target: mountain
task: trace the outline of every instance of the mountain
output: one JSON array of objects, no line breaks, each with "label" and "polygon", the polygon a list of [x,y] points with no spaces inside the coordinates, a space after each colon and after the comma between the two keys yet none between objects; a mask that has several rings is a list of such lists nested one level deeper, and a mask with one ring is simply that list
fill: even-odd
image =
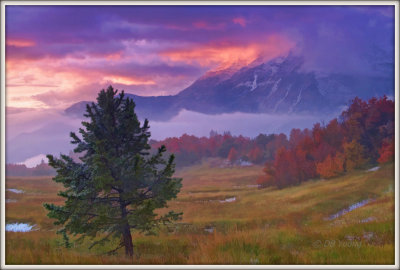
[{"label": "mountain", "polygon": [[[168,96],[144,97],[131,94],[126,94],[126,96],[131,98],[135,101],[136,105],[136,111],[139,116],[144,116],[149,119],[162,120],[167,120],[178,114],[180,110],[175,107],[176,100],[177,100],[176,96]],[[81,117],[84,113],[86,109],[86,105],[92,102],[88,101],[83,101],[76,103],[66,109],[65,112],[68,115],[76,117]]]},{"label": "mountain", "polygon": [[63,122],[53,122],[45,125],[32,132],[21,133],[6,143],[7,146],[5,150],[6,154],[6,163],[19,163],[43,153],[57,155],[61,153],[68,153],[71,148],[69,133],[77,130],[77,127],[71,124]]},{"label": "mountain", "polygon": [[[240,68],[235,67],[217,72],[209,72],[197,80],[190,86],[173,96],[145,97],[130,94],[126,94],[136,102],[138,115],[149,119],[165,121],[175,116],[183,109],[206,114],[216,114],[237,112],[287,114],[293,113],[312,114],[331,113],[337,111],[351,99],[357,96],[364,98],[369,98],[373,96],[393,95],[394,83],[394,75],[390,72],[378,73],[374,75],[356,75],[337,72],[333,74],[318,74],[318,72],[305,70],[303,57],[290,54],[285,57],[279,57],[265,63],[255,64]],[[65,110],[68,115],[82,116],[87,102],[83,101],[75,104]]]},{"label": "mountain", "polygon": [[320,105],[329,103],[319,91],[317,82],[313,73],[305,73],[300,70],[303,62],[299,57],[290,56],[286,58],[278,58],[263,64],[253,67],[246,67],[239,70],[227,79],[219,80],[218,76],[201,78],[190,86],[177,95],[180,107],[184,107],[188,110],[192,110],[204,113],[223,113],[241,111],[239,112],[258,113],[279,113],[302,112],[313,112],[325,110],[326,106]]}]

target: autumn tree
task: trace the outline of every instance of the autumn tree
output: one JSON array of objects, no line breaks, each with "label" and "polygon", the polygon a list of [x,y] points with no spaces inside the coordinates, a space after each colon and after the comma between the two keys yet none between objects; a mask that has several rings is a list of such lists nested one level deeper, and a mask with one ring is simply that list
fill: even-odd
[{"label": "autumn tree", "polygon": [[238,159],[238,151],[234,148],[232,147],[230,151],[229,152],[228,157],[227,157],[230,162],[233,163]]},{"label": "autumn tree", "polygon": [[278,149],[275,157],[274,164],[274,172],[275,182],[278,188],[282,188],[287,186],[296,184],[300,183],[300,179],[296,177],[297,173],[297,169],[296,158],[293,151],[287,149],[283,148]]},{"label": "autumn tree", "polygon": [[274,159],[278,149],[283,148],[281,147],[285,148],[288,146],[288,142],[287,138],[285,134],[282,133],[277,135],[272,135],[272,140],[271,138],[265,147],[265,155],[267,160],[272,160]]},{"label": "autumn tree", "polygon": [[276,185],[275,176],[275,170],[272,163],[271,162],[267,162],[263,170],[264,174],[258,177],[257,179],[257,183],[259,186],[260,187],[267,187]]},{"label": "autumn tree", "polygon": [[264,157],[264,154],[262,150],[257,146],[255,146],[255,147],[251,149],[248,155],[249,158],[251,162],[256,163],[261,163]]},{"label": "autumn tree", "polygon": [[327,179],[338,176],[343,173],[344,169],[344,155],[341,153],[337,153],[336,156],[328,155],[324,161],[316,164],[316,170],[318,174],[322,177]]},{"label": "autumn tree", "polygon": [[384,163],[395,160],[394,159],[394,140],[392,139],[388,139],[390,140],[385,140],[382,144],[381,148],[379,150],[379,157],[378,162],[380,163]]},{"label": "autumn tree", "polygon": [[346,171],[350,171],[354,169],[361,168],[368,161],[366,157],[365,156],[365,150],[363,146],[354,139],[350,142],[343,144],[345,160],[344,162],[345,168]]},{"label": "autumn tree", "polygon": [[343,121],[343,125],[345,130],[345,136],[347,137],[347,141],[355,140],[362,145],[365,151],[367,152],[371,162],[376,162],[379,156],[379,149],[383,141],[388,138],[392,138],[394,135],[394,111],[395,109],[393,101],[385,96],[381,98],[372,98],[367,102],[357,98],[354,99],[348,109],[343,112],[341,116]]},{"label": "autumn tree", "polygon": [[173,177],[174,171],[174,156],[164,159],[166,149],[163,145],[153,155],[149,153],[150,148],[148,141],[150,136],[149,127],[147,120],[141,125],[134,110],[135,104],[132,99],[125,98],[123,90],[117,97],[117,91],[110,86],[107,90],[100,91],[97,98],[97,102],[87,106],[85,116],[89,118],[89,122],[82,122],[83,128],[78,129],[82,138],[71,132],[72,143],[76,145],[74,152],[83,154],[80,164],[76,162],[70,157],[62,154],[60,159],[48,154],[49,164],[58,172],[53,180],[64,185],[65,189],[58,194],[66,199],[65,205],[44,204],[45,208],[49,211],[48,216],[57,220],[54,224],[62,226],[58,233],[63,234],[68,245],[68,234],[79,235],[79,240],[89,237],[96,240],[92,245],[103,244],[113,238],[120,239],[120,243],[115,250],[124,247],[126,256],[133,256],[133,246],[131,230],[146,232],[152,232],[161,222],[170,222],[179,218],[180,214],[172,211],[162,216],[153,213],[156,209],[166,207],[169,200],[175,198],[181,187],[181,179]]}]

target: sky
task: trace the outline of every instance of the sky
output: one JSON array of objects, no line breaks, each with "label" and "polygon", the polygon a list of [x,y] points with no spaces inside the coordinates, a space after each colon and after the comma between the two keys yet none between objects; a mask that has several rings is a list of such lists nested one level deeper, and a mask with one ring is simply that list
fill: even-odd
[{"label": "sky", "polygon": [[75,102],[94,99],[98,91],[110,84],[127,92],[147,96],[176,94],[207,72],[226,68],[232,65],[246,65],[257,59],[268,60],[292,52],[302,53],[307,60],[305,68],[325,72],[344,68],[350,72],[371,72],[372,68],[366,62],[366,56],[376,54],[375,48],[386,48],[385,54],[393,49],[394,11],[393,7],[377,6],[6,6],[6,106],[14,110],[23,108],[38,109],[55,108],[64,109]]},{"label": "sky", "polygon": [[[145,96],[175,95],[209,72],[248,65],[255,62],[262,62],[291,53],[300,55],[306,60],[301,68],[322,75],[339,71],[346,74],[379,75],[379,62],[394,62],[394,8],[389,6],[36,6],[8,5],[6,9],[6,130],[6,161],[19,162],[42,154],[66,151],[68,144],[68,133],[79,126],[81,120],[68,118],[62,111],[78,101],[95,99],[99,91],[109,85],[129,93]],[[309,127],[320,118],[306,117],[300,119],[284,116],[250,115],[244,114],[211,116],[185,111],[169,122],[152,124],[154,138],[179,135],[189,130],[196,135],[207,135],[210,130],[220,126],[220,131],[229,130],[236,134],[244,133],[236,126],[237,118],[249,123],[247,136],[254,136],[261,132],[283,132],[291,127]],[[262,121],[262,127],[254,124],[258,121]],[[180,133],[169,133],[173,130]]]}]

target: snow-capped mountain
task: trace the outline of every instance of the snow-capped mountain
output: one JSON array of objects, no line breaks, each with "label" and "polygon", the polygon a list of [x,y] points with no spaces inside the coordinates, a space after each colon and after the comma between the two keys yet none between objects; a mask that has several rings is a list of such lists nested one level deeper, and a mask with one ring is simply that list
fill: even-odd
[{"label": "snow-capped mountain", "polygon": [[187,109],[205,113],[247,112],[254,113],[280,113],[303,112],[312,112],[327,108],[320,106],[321,103],[325,104],[329,103],[319,91],[318,84],[313,73],[307,73],[300,70],[303,62],[301,58],[292,56],[284,58],[280,57],[268,62],[252,67],[244,67],[225,80],[218,80],[218,77],[211,77],[201,78],[190,86],[177,95],[179,106]]},{"label": "snow-capped mountain", "polygon": [[[325,74],[321,75],[313,71],[307,71],[304,67],[304,61],[302,57],[290,54],[285,57],[279,57],[265,63],[255,64],[240,68],[235,67],[217,72],[209,72],[197,80],[191,85],[174,96],[145,97],[128,94],[137,104],[137,112],[139,116],[155,120],[167,120],[178,114],[182,109],[208,114],[216,114],[237,112],[286,114],[295,113],[332,113],[348,103],[351,99],[357,96],[364,98],[386,95],[393,96],[394,82],[394,74],[388,72],[378,75],[364,75],[344,74],[339,71],[334,74]],[[82,115],[87,102],[79,102],[66,109],[67,114]]]}]

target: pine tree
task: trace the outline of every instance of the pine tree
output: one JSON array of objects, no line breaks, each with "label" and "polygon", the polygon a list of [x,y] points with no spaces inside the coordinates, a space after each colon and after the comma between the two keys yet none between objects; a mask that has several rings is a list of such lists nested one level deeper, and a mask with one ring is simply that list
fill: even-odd
[{"label": "pine tree", "polygon": [[141,125],[134,111],[135,107],[133,100],[125,98],[123,90],[117,97],[117,91],[110,86],[107,90],[101,90],[97,98],[97,104],[87,105],[85,117],[89,118],[89,122],[82,122],[83,128],[78,129],[82,138],[71,132],[72,143],[76,145],[74,152],[83,154],[80,162],[75,162],[70,156],[62,155],[59,159],[48,154],[49,165],[56,169],[57,175],[53,180],[63,184],[65,189],[58,194],[66,199],[65,204],[61,206],[45,203],[44,207],[49,211],[48,216],[57,220],[54,224],[62,226],[59,231],[69,245],[67,234],[78,235],[81,242],[86,236],[96,240],[92,245],[103,244],[113,238],[121,239],[120,243],[113,252],[124,246],[126,256],[133,257],[133,246],[131,230],[146,232],[153,232],[158,224],[169,222],[179,219],[181,213],[170,212],[162,216],[153,213],[156,209],[167,207],[167,201],[176,197],[181,187],[181,179],[173,177],[174,171],[174,155],[166,159],[162,156],[167,149],[162,145],[155,154],[150,154],[150,147],[148,141],[150,136],[149,127],[147,120]]}]

